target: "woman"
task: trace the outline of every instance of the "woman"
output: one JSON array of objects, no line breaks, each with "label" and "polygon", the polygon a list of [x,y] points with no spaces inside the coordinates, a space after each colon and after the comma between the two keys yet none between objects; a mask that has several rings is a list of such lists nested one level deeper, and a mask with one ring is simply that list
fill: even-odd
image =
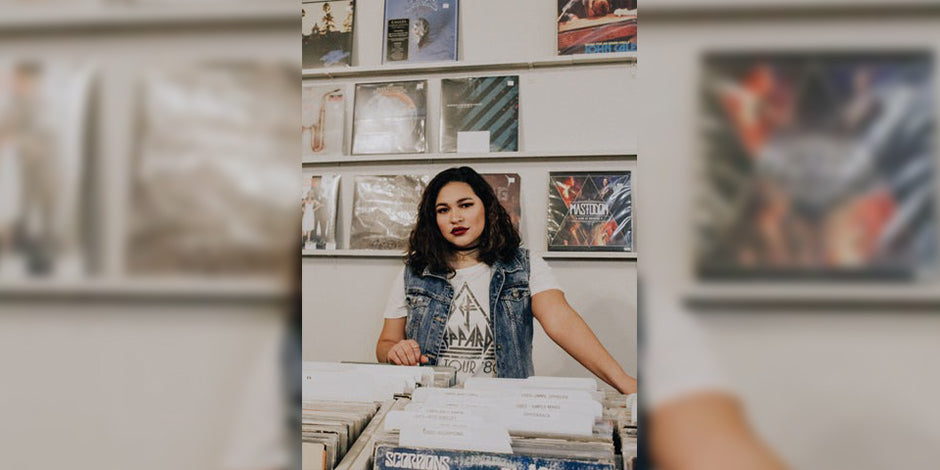
[{"label": "woman", "polygon": [[410,236],[406,267],[393,285],[376,351],[378,361],[402,365],[435,364],[456,367],[461,378],[473,375],[515,378],[533,376],[532,350],[533,316],[554,341],[595,375],[623,393],[635,393],[637,384],[635,379],[627,375],[606,350],[580,316],[567,302],[546,263],[520,246],[520,237],[491,188],[479,174],[467,167],[447,169],[434,177],[425,190],[419,205],[417,223]]}]

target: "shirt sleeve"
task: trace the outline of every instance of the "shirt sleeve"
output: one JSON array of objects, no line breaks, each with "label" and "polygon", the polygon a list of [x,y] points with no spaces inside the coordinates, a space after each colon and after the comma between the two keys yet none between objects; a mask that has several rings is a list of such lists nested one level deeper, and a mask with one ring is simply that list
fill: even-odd
[{"label": "shirt sleeve", "polygon": [[389,291],[386,305],[383,316],[387,319],[393,319],[406,317],[408,311],[404,291],[404,270],[408,267],[403,267],[395,278]]},{"label": "shirt sleeve", "polygon": [[530,278],[529,282],[530,294],[533,296],[541,292],[553,289],[561,289],[550,267],[543,258],[537,255],[530,255]]}]

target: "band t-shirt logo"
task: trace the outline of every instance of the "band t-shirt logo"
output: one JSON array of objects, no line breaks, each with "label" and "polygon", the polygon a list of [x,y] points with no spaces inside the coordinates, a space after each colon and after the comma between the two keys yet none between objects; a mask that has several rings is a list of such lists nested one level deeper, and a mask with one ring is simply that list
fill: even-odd
[{"label": "band t-shirt logo", "polygon": [[439,365],[454,367],[461,376],[495,376],[496,362],[492,330],[490,323],[489,289],[491,270],[486,264],[481,263],[474,266],[456,271],[455,275],[450,281],[455,293],[438,360]]},{"label": "band t-shirt logo", "polygon": [[[471,267],[458,270],[449,281],[454,290],[454,295],[444,337],[438,353],[438,364],[457,368],[457,380],[461,383],[470,375],[496,376],[494,338],[491,327],[491,316],[489,300],[490,281],[494,272],[491,266],[481,263]],[[543,259],[535,254],[530,256],[529,290],[532,296],[550,289],[560,289],[551,269]],[[383,316],[387,319],[405,318],[408,314],[408,306],[405,295],[404,276],[407,267],[403,267],[392,283]]]}]

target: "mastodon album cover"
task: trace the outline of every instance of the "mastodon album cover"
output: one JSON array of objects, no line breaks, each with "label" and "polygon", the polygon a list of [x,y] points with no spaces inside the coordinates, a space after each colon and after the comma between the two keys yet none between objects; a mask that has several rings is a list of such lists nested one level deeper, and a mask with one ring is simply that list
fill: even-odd
[{"label": "mastodon album cover", "polygon": [[630,171],[610,171],[606,172],[550,172],[550,182],[547,227],[548,250],[553,251],[633,251],[632,187]]},{"label": "mastodon album cover", "polygon": [[701,90],[701,134],[704,145],[702,190],[697,204],[697,272],[703,278],[789,277],[793,276],[907,278],[936,262],[938,241],[935,200],[935,96],[931,54],[913,51],[874,53],[714,53],[704,57]]}]

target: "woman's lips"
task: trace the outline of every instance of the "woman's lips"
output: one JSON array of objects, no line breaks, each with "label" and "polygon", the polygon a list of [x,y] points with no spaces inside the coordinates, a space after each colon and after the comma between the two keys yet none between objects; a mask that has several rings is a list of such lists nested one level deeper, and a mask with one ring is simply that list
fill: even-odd
[{"label": "woman's lips", "polygon": [[464,227],[457,227],[451,230],[452,235],[459,236],[463,234],[468,231],[468,228]]}]

